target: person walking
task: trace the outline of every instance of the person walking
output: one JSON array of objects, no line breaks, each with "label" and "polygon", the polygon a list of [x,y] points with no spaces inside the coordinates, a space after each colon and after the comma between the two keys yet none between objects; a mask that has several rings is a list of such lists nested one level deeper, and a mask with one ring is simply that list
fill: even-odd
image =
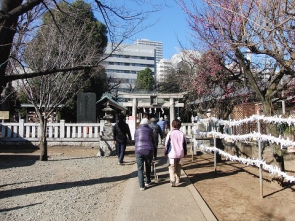
[{"label": "person walking", "polygon": [[144,112],[142,118],[146,118],[149,119],[149,114],[146,112]]},{"label": "person walking", "polygon": [[165,129],[169,131],[170,129],[170,125],[169,120],[167,116],[166,117],[165,115],[164,120],[166,123],[166,128]]},{"label": "person walking", "polygon": [[159,137],[159,135],[162,141],[163,137],[163,133],[161,127],[156,123],[156,119],[155,118],[151,118],[150,120],[151,124],[150,122],[149,126],[153,131],[154,141],[155,139],[154,152],[153,159],[156,160],[157,160],[157,151],[158,147]]},{"label": "person walking", "polygon": [[113,128],[113,137],[114,143],[116,147],[116,151],[118,158],[118,165],[123,165],[123,161],[125,153],[127,142],[127,135],[130,143],[131,143],[132,139],[129,126],[124,120],[125,120],[125,115],[121,113],[118,116],[119,120],[115,125]]},{"label": "person walking", "polygon": [[[163,135],[163,139],[165,136],[165,131],[167,128],[168,127],[166,121],[164,121],[163,117],[160,117],[160,119],[157,123],[160,127],[162,131]],[[163,144],[164,143],[162,138],[161,143]]]},{"label": "person walking", "polygon": [[165,143],[165,156],[168,157],[169,165],[169,169],[170,183],[172,187],[173,187],[178,184],[179,184],[180,180],[181,170],[182,158],[186,156],[187,154],[187,146],[186,137],[184,133],[179,130],[181,126],[181,122],[177,119],[176,119],[172,121],[172,129],[167,135]]},{"label": "person walking", "polygon": [[[134,139],[135,143],[135,151],[136,159],[138,170],[138,178],[139,182],[140,190],[145,190],[145,187],[149,187],[151,183],[151,165],[153,156],[153,152],[155,143],[153,134],[153,130],[149,127],[149,121],[147,118],[143,118],[140,123],[140,125],[135,131]],[[146,179],[144,183],[144,165],[145,167],[146,175]]]}]

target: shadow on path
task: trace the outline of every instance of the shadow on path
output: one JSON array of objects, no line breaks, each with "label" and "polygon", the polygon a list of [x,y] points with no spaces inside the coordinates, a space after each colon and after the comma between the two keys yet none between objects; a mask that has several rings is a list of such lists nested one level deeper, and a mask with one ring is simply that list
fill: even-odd
[{"label": "shadow on path", "polygon": [[84,180],[69,182],[57,183],[40,185],[36,186],[22,188],[18,188],[9,190],[0,191],[0,199],[5,198],[16,196],[25,195],[33,193],[52,191],[64,189],[69,189],[75,187],[80,187],[94,185],[102,183],[107,183],[121,181],[126,181],[130,178],[137,177],[137,172],[133,172],[122,176],[104,177],[96,179]]}]

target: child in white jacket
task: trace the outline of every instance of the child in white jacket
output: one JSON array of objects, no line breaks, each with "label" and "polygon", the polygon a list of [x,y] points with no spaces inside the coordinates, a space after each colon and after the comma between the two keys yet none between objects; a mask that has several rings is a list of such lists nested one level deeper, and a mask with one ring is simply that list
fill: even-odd
[{"label": "child in white jacket", "polygon": [[176,119],[172,121],[172,129],[167,135],[165,143],[165,156],[169,158],[169,165],[170,183],[172,187],[173,187],[180,182],[181,168],[182,158],[186,156],[187,154],[187,146],[186,137],[184,133],[179,130],[181,126],[181,121],[177,119]]}]

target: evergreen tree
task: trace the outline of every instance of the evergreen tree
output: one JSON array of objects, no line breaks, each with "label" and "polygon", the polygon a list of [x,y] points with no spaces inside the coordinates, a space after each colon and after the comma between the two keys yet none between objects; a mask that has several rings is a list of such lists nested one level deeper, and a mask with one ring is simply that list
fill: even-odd
[{"label": "evergreen tree", "polygon": [[136,89],[149,90],[153,90],[154,84],[155,83],[152,71],[150,68],[145,68],[145,69],[139,72],[137,76],[136,85]]}]

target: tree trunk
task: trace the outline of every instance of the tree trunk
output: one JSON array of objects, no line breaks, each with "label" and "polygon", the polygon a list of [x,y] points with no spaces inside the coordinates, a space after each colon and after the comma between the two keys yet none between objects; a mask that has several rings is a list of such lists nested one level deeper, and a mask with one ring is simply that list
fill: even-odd
[{"label": "tree trunk", "polygon": [[46,119],[43,118],[45,117],[42,117],[40,123],[41,134],[40,143],[40,161],[46,161],[48,160],[47,147],[47,123]]},{"label": "tree trunk", "polygon": [[[12,17],[6,19],[2,21],[0,21],[0,95],[6,85],[5,75],[8,61],[8,60],[12,46],[13,39],[16,32],[16,26],[18,18],[17,16],[10,16]],[[23,0],[2,0],[1,9],[2,13],[4,14],[8,13],[13,9],[21,5],[22,1]]]},{"label": "tree trunk", "polygon": [[[216,138],[216,147],[221,150],[224,150],[224,145],[222,140],[224,139]],[[216,162],[221,162],[222,160],[221,156],[220,154],[216,154]],[[223,133],[224,125],[219,125],[219,132]]]},{"label": "tree trunk", "polygon": [[[284,160],[283,151],[280,146],[281,145],[271,144],[269,145],[273,147],[273,155],[276,162],[276,164],[280,169],[281,171],[285,171]],[[272,116],[273,114],[272,102],[271,101],[266,99],[262,104],[263,104],[263,111],[265,116]],[[276,125],[271,124],[267,124],[266,131],[267,129],[267,134],[272,134],[270,135],[278,137],[278,133],[277,130]]]}]

